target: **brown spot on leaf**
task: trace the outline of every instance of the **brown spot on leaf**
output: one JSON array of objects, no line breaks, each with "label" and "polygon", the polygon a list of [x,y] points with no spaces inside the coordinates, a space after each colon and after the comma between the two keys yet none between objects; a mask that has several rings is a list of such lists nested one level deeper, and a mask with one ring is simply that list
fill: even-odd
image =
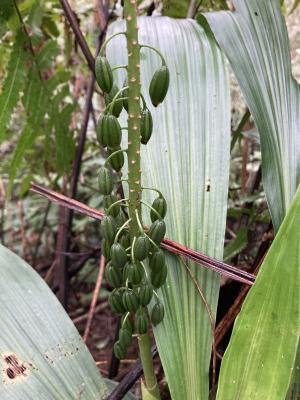
[{"label": "brown spot on leaf", "polygon": [[11,381],[22,377],[26,377],[28,374],[28,367],[25,362],[21,361],[16,355],[12,353],[13,354],[7,354],[3,356],[4,361],[5,363],[3,371],[4,372],[4,376],[10,380],[8,381]]},{"label": "brown spot on leaf", "polygon": [[14,379],[15,377],[15,371],[14,373],[13,369],[9,368],[6,370],[7,375],[10,379]]}]

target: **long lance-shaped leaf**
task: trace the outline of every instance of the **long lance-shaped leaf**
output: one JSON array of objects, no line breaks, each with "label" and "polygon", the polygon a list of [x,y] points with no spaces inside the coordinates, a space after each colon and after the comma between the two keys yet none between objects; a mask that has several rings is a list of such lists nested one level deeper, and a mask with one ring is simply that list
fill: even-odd
[{"label": "long lance-shaped leaf", "polygon": [[205,15],[221,47],[227,55],[258,129],[261,140],[263,168],[262,169],[264,186],[274,226],[277,231],[290,205],[300,180],[300,93],[299,86],[292,76],[288,36],[284,19],[281,14],[278,0],[235,0],[236,13],[225,12],[209,13]]},{"label": "long lance-shaped leaf", "polygon": [[97,400],[106,398],[107,394],[106,386],[91,356],[73,324],[54,295],[37,273],[27,264],[16,255],[4,247],[0,245],[0,270],[1,274],[0,287],[0,312],[1,318],[0,341],[0,367],[2,375],[0,381],[0,394],[1,400],[30,400],[34,399],[53,400]]},{"label": "long lance-shaped leaf", "polygon": [[[149,49],[142,49],[142,90],[154,119],[154,129],[153,136],[147,146],[142,147],[142,183],[146,186],[154,186],[162,191],[168,203],[167,224],[167,236],[185,245],[218,258],[222,257],[226,213],[229,163],[230,112],[228,80],[222,55],[215,43],[193,20],[173,20],[169,18],[145,18],[139,19],[139,42],[157,47],[165,57],[170,71],[170,87],[165,101],[156,110],[150,104],[148,89],[150,80],[160,63],[159,57]],[[201,270],[191,263],[187,265],[190,272],[177,256],[168,256],[168,277],[166,285],[158,293],[166,308],[166,315],[163,322],[154,331],[160,355],[173,399],[208,399],[208,374],[212,340],[212,327],[219,289],[219,277],[213,272]],[[108,57],[112,65],[126,64],[126,43],[123,37],[116,37],[108,46],[107,51]],[[124,29],[123,23],[118,23],[111,26],[110,33]],[[143,198],[151,201],[156,195],[144,190]],[[143,215],[145,223],[149,224],[149,211],[145,207]],[[124,74],[119,70],[118,75],[119,85],[123,84]],[[194,275],[194,281],[190,274]]]},{"label": "long lance-shaped leaf", "polygon": [[[292,76],[287,31],[277,0],[263,1],[253,0],[247,1],[235,0],[234,4],[236,9],[235,13],[219,13],[205,14],[220,45],[224,50],[238,79],[245,98],[257,125],[261,137],[263,168],[263,182],[274,226],[278,229],[289,207],[300,180],[300,95],[299,86]],[[298,356],[295,368],[299,367],[299,360],[300,350]],[[292,383],[291,394],[297,385]],[[298,382],[298,393],[300,388]]]},{"label": "long lance-shaped leaf", "polygon": [[275,400],[285,400],[291,378],[295,374],[299,377],[299,366],[294,366],[299,339],[300,317],[300,212],[300,186],[293,203],[262,265],[255,284],[251,289],[245,301],[240,314],[236,320],[231,341],[223,359],[219,384],[217,399],[246,400],[258,400],[262,399]]}]

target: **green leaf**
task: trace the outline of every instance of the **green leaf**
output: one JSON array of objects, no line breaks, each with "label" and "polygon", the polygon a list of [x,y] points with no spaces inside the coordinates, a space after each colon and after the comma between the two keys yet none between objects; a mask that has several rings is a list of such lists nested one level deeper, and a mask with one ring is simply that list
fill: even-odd
[{"label": "green leaf", "polygon": [[60,52],[59,46],[55,40],[48,40],[40,51],[37,57],[37,60],[40,71],[41,70],[49,68],[54,59]]},{"label": "green leaf", "polygon": [[224,250],[224,258],[223,256],[224,261],[228,261],[237,255],[247,246],[248,240],[248,227],[244,226],[242,226],[238,231],[235,239],[233,240],[227,245],[226,246]]},{"label": "green leaf", "polygon": [[236,320],[231,340],[222,362],[217,399],[246,400],[258,400],[262,399],[273,400],[280,400],[285,399],[293,373],[298,374],[299,365],[294,365],[299,341],[300,313],[300,191],[300,186],[293,203],[277,234],[273,243],[262,265],[255,284],[251,289]]},{"label": "green leaf", "polygon": [[221,47],[227,55],[257,127],[260,135],[262,151],[263,175],[263,182],[274,227],[278,229],[290,205],[300,180],[299,168],[300,162],[300,93],[299,86],[292,76],[288,37],[285,23],[280,11],[278,0],[234,0],[236,13],[225,12],[209,13],[205,15]]},{"label": "green leaf", "polygon": [[6,21],[11,17],[14,12],[14,5],[12,0],[3,0],[1,1],[0,16],[1,20],[2,18]]},{"label": "green leaf", "polygon": [[42,23],[42,28],[45,33],[50,36],[55,37],[59,37],[60,32],[56,24],[53,19],[52,20],[50,16],[44,16]]},{"label": "green leaf", "polygon": [[59,173],[61,173],[69,171],[71,166],[71,162],[74,156],[75,148],[72,136],[69,127],[72,114],[77,105],[69,104],[64,107],[64,108],[60,113],[57,108],[54,109],[55,125],[56,147],[56,167]]},{"label": "green leaf", "polygon": [[189,0],[163,0],[163,13],[165,16],[169,16],[175,18],[186,18],[188,11],[189,4]]},{"label": "green leaf", "polygon": [[[251,0],[246,2],[240,0],[234,2],[236,13],[219,13],[205,14],[220,45],[225,52],[237,77],[245,99],[253,116],[260,135],[262,151],[263,170],[263,182],[274,226],[277,231],[288,210],[299,183],[300,147],[299,133],[300,127],[300,96],[299,85],[292,76],[288,37],[284,19],[280,12],[278,0],[264,1]],[[298,366],[300,361],[300,351],[298,350]],[[298,384],[298,397],[300,389]]]},{"label": "green leaf", "polygon": [[0,384],[1,400],[9,400],[13,399],[22,400],[42,399],[49,400],[97,400],[106,398],[107,394],[106,386],[89,352],[73,324],[56,298],[48,287],[40,277],[32,268],[16,255],[4,247],[0,245],[0,267],[1,271],[0,290],[1,323],[0,340],[0,363],[2,374]]},{"label": "green leaf", "polygon": [[[166,17],[158,18],[139,18],[139,32],[141,43],[149,44],[158,48],[165,57],[170,71],[170,88],[165,100],[156,110],[151,105],[148,94],[148,87],[155,70],[160,64],[159,56],[147,49],[143,50],[143,59],[141,64],[142,90],[154,119],[154,129],[152,137],[147,146],[142,146],[142,185],[158,187],[166,198],[168,206],[167,221],[167,236],[181,243],[221,259],[223,250],[227,201],[229,166],[230,128],[230,107],[228,78],[225,70],[223,57],[214,41],[193,20],[174,20]],[[168,280],[163,290],[159,290],[159,296],[165,305],[166,313],[164,321],[155,328],[155,335],[161,359],[173,400],[194,399],[208,399],[208,377],[212,338],[211,322],[205,305],[197,288],[185,266],[177,257],[169,255],[168,260]],[[210,308],[215,313],[219,287],[219,275],[190,263],[189,267],[196,278]],[[107,46],[107,54],[112,66],[126,63],[126,43],[123,37],[118,36]],[[109,34],[124,29],[123,22],[111,25]],[[156,195],[144,190],[142,197],[150,202]],[[116,74],[119,86],[123,83],[125,76],[122,70]],[[149,210],[144,209],[144,222],[149,224]],[[122,127],[126,124],[126,116],[123,112]],[[194,48],[191,53],[191,42]]]},{"label": "green leaf", "polygon": [[26,124],[19,139],[10,164],[9,173],[9,185],[8,192],[11,193],[12,186],[18,170],[22,163],[25,152],[29,149],[33,147],[35,140],[41,132],[43,125],[42,125],[46,112],[50,109],[50,104],[48,100],[48,94],[45,86],[41,81],[38,75],[36,68],[33,68],[23,98],[23,104],[28,116]]},{"label": "green leaf", "polygon": [[26,81],[27,68],[26,64],[28,60],[28,56],[23,47],[24,43],[24,34],[20,31],[16,36],[7,69],[7,74],[3,84],[2,91],[0,95],[0,142],[4,139],[7,125],[10,121],[13,111],[18,101]]}]

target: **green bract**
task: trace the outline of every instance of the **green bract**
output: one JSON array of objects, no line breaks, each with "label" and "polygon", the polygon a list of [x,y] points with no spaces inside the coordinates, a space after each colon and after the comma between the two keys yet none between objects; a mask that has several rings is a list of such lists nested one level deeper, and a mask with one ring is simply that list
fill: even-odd
[{"label": "green bract", "polygon": [[147,306],[150,302],[152,298],[153,293],[153,289],[151,285],[147,284],[143,284],[139,289],[139,294],[138,294],[141,306]]},{"label": "green bract", "polygon": [[104,114],[102,114],[98,120],[97,125],[96,131],[97,135],[97,139],[100,144],[104,147],[108,146],[107,145],[107,130],[105,127],[107,123],[108,115]]},{"label": "green bract", "polygon": [[96,80],[99,86],[102,90],[103,92],[108,93],[111,91],[113,84],[113,77],[112,70],[108,61],[107,58],[99,55],[96,57],[95,64],[95,72]]},{"label": "green bract", "polygon": [[[113,169],[117,172],[119,172],[122,168],[124,164],[124,153],[122,152],[118,152],[118,153],[114,155],[110,158],[109,162]],[[115,152],[122,149],[121,148],[119,145],[118,147],[111,149],[109,147],[108,151],[108,154],[109,156]]]},{"label": "green bract", "polygon": [[100,143],[104,146],[108,146],[111,148],[119,147],[121,142],[121,128],[117,118],[113,115],[109,114],[105,114],[100,117],[97,126],[97,138]]},{"label": "green bract", "polygon": [[112,243],[115,237],[117,228],[116,225],[115,221],[112,216],[108,215],[109,216],[104,216],[101,222],[101,233],[104,238],[110,243]]},{"label": "green bract", "polygon": [[138,297],[132,289],[127,289],[129,290],[124,291],[122,298],[125,309],[130,312],[136,312],[139,306],[139,301]]},{"label": "green bract", "polygon": [[135,258],[140,261],[141,261],[148,257],[149,252],[150,248],[150,244],[149,239],[146,235],[144,235],[136,238],[134,245],[133,253]]},{"label": "green bract", "polygon": [[141,139],[141,143],[146,145],[150,139],[152,134],[153,128],[153,121],[152,116],[148,108],[145,108],[141,113],[141,125],[140,129]]},{"label": "green bract", "polygon": [[135,263],[129,262],[131,263],[127,263],[124,269],[124,281],[126,281],[128,279],[129,282],[135,285],[139,284],[143,278],[144,273],[143,269],[141,265],[137,263]]},{"label": "green bract", "polygon": [[122,314],[126,311],[123,304],[122,299],[122,291],[120,290],[114,290],[110,295],[108,299],[108,301],[113,312],[117,314]]},{"label": "green bract", "polygon": [[134,329],[134,323],[130,315],[131,314],[124,314],[122,317],[121,322],[121,326],[123,330],[127,330],[130,334],[132,334]]},{"label": "green bract", "polygon": [[119,241],[120,241],[120,244],[126,249],[130,247],[130,234],[129,236],[128,232],[124,232],[126,233],[123,233]]},{"label": "green bract", "polygon": [[156,107],[163,101],[167,93],[169,85],[169,70],[167,66],[163,65],[162,67],[155,71],[155,72],[150,83],[149,92],[150,97],[152,104]]},{"label": "green bract", "polygon": [[118,340],[114,345],[114,352],[115,356],[119,359],[124,359],[126,356],[127,350]]},{"label": "green bract", "polygon": [[163,304],[159,302],[154,305],[151,312],[151,321],[154,326],[155,326],[161,322],[162,321],[164,317],[164,313],[165,313]]},{"label": "green bract", "polygon": [[151,282],[154,287],[157,288],[161,287],[165,282],[166,281],[167,273],[167,267],[165,263],[160,270],[156,271],[151,271]]},{"label": "green bract", "polygon": [[162,250],[158,250],[154,252],[150,260],[150,264],[149,262],[150,269],[154,272],[160,271],[163,267],[165,264],[165,256],[163,251]]},{"label": "green bract", "polygon": [[114,243],[111,247],[110,255],[111,255],[112,262],[116,267],[121,268],[126,264],[127,260],[127,254],[123,246],[119,243]]},{"label": "green bract", "polygon": [[106,266],[105,276],[108,282],[112,287],[117,288],[121,286],[122,285],[123,279],[122,272],[116,267],[110,261]]},{"label": "green bract", "polygon": [[148,320],[147,315],[144,309],[143,308],[139,308],[137,311],[135,321],[135,327],[136,333],[140,334],[144,334],[147,333],[148,327]]},{"label": "green bract", "polygon": [[101,250],[102,254],[108,262],[110,259],[110,244],[106,239],[102,239],[101,244]]},{"label": "green bract", "polygon": [[157,220],[151,224],[148,234],[148,235],[155,243],[159,245],[162,240],[163,239],[166,232],[166,226],[164,221],[162,220]]},{"label": "green bract", "polygon": [[105,167],[101,167],[99,171],[98,180],[99,186],[99,190],[100,194],[104,195],[108,195],[112,192],[113,188],[113,180],[110,171]]},{"label": "green bract", "polygon": [[152,223],[153,222],[160,218],[159,217],[157,214],[158,213],[161,217],[162,220],[165,216],[167,211],[167,204],[165,199],[161,196],[159,196],[154,200],[152,204],[152,208],[157,211],[157,213],[152,210],[151,209],[150,215]]},{"label": "green bract", "polygon": [[119,332],[119,341],[126,349],[132,342],[132,335],[128,330],[121,328]]}]

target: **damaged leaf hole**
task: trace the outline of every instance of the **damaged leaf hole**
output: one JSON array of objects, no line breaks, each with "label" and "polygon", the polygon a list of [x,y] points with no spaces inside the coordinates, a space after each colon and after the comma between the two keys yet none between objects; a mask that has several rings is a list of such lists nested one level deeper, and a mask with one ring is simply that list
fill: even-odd
[{"label": "damaged leaf hole", "polygon": [[7,378],[11,381],[22,377],[26,377],[28,374],[29,370],[29,366],[28,366],[23,362],[14,354],[10,354],[8,355],[4,355],[3,358],[5,363],[3,371],[4,373],[5,378]]}]

